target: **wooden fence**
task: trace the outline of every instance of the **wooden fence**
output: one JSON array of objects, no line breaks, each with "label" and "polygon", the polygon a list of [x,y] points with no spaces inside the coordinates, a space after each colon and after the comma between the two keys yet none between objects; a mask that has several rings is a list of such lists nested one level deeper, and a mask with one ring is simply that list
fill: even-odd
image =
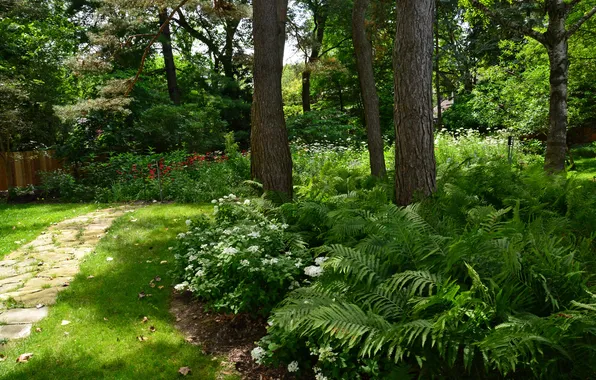
[{"label": "wooden fence", "polygon": [[[63,161],[53,158],[53,152],[49,151],[41,152],[16,152],[4,154],[0,154],[0,191],[7,190],[9,185],[18,187],[22,187],[30,185],[40,185],[40,177],[39,173],[43,171],[52,171],[63,167],[62,162]],[[2,158],[7,158],[8,162],[8,171],[6,161]],[[8,179],[11,174],[12,180]]]}]

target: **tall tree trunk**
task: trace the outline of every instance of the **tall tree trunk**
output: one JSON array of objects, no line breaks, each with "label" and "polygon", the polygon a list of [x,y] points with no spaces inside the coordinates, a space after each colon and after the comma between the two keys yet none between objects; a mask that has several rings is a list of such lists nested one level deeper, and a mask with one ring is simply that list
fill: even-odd
[{"label": "tall tree trunk", "polygon": [[310,85],[311,71],[308,63],[305,63],[306,67],[302,73],[302,93],[301,91],[302,98],[302,102],[303,114],[311,111]]},{"label": "tall tree trunk", "polygon": [[292,200],[292,162],[283,110],[281,81],[283,66],[283,56],[285,40],[285,24],[287,12],[287,0],[253,0],[254,72],[254,88],[252,110],[251,153],[252,176],[263,183],[263,187],[266,193],[273,193],[279,196],[280,201]]},{"label": "tall tree trunk", "polygon": [[433,26],[434,0],[397,0],[397,29],[394,50],[394,75],[395,97],[394,117],[396,132],[396,201],[398,205],[409,205],[414,199],[415,195],[429,195],[436,190],[436,163],[434,153],[432,94],[432,80]]},{"label": "tall tree trunk", "polygon": [[169,95],[172,102],[178,106],[181,102],[181,96],[177,81],[177,76],[172,47],[171,32],[168,20],[168,11],[166,7],[159,10],[159,20],[161,25],[168,23],[164,29],[160,37],[162,42],[162,49],[165,66],[166,75]]},{"label": "tall tree trunk", "polygon": [[436,75],[435,79],[437,104],[437,122],[436,124],[438,129],[442,127],[442,101],[440,87],[440,55],[439,32],[439,20],[438,7],[437,5],[435,15],[435,67]]},{"label": "tall tree trunk", "polygon": [[305,64],[305,68],[302,74],[302,99],[303,113],[309,112],[311,108],[310,86],[311,72],[313,67],[318,61],[320,57],[320,53],[324,37],[324,34],[328,16],[326,8],[324,6],[314,11],[315,31],[315,37],[309,58]]},{"label": "tall tree trunk", "polygon": [[352,22],[353,40],[360,86],[362,97],[367,135],[368,148],[372,175],[378,177],[385,177],[386,173],[386,169],[384,155],[384,146],[382,137],[380,119],[379,102],[374,75],[373,64],[372,44],[367,37],[365,26],[366,12],[371,0],[355,0],[352,16]]},{"label": "tall tree trunk", "polygon": [[569,63],[568,58],[568,43],[565,23],[566,19],[565,6],[562,0],[549,1],[549,25],[545,37],[545,46],[548,52],[550,68],[549,130],[547,140],[545,159],[545,170],[550,173],[564,171],[567,145],[567,128],[568,118],[567,95]]}]

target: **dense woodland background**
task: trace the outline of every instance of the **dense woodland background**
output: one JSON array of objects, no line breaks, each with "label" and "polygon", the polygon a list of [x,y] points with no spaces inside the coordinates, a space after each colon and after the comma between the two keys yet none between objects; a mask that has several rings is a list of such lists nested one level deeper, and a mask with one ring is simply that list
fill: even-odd
[{"label": "dense woodland background", "polygon": [[[147,52],[144,69],[129,98],[123,97],[129,79],[136,75],[148,44],[177,3],[154,1],[1,1],[0,35],[2,40],[0,55],[1,106],[0,151],[32,150],[55,146],[60,154],[76,162],[97,155],[124,152],[163,152],[181,149],[201,153],[222,148],[224,131],[232,131],[243,147],[248,147],[253,80],[252,8],[248,1],[189,2],[173,15],[171,22]],[[546,49],[537,41],[524,35],[518,24],[539,25],[543,21],[545,2],[493,2],[489,14],[472,6],[470,2],[437,1],[434,35],[434,102],[453,101],[453,106],[437,115],[437,127],[453,131],[475,129],[484,132],[505,129],[519,135],[539,134],[548,131],[549,101],[549,61]],[[352,32],[352,1],[302,0],[290,4],[287,24],[288,46],[283,74],[283,105],[291,139],[345,141],[348,137],[361,142],[364,132],[364,105],[369,96],[361,96]],[[393,1],[371,1],[363,13],[366,35],[370,41],[383,138],[392,141],[394,92],[392,55],[395,33],[396,7]],[[596,120],[595,27],[593,18],[569,38],[569,128],[593,127]],[[594,5],[583,0],[569,13],[569,26],[580,18]],[[495,12],[515,25],[511,29],[489,16]]]}]

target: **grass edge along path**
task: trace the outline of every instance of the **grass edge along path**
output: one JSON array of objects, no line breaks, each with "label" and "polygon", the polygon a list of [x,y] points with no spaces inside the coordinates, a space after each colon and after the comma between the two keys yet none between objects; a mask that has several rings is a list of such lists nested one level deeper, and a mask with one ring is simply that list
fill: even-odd
[{"label": "grass edge along path", "polygon": [[[186,343],[182,334],[175,329],[169,309],[172,285],[173,252],[167,249],[177,234],[186,230],[186,220],[211,209],[211,206],[173,205],[152,205],[127,214],[114,222],[107,235],[81,265],[81,270],[69,288],[60,294],[56,305],[51,309],[48,317],[33,326],[32,336],[23,340],[10,342],[0,349],[6,360],[0,363],[0,379],[165,379],[179,379],[178,369],[188,366],[192,372],[185,378],[206,379],[227,378],[220,375],[220,358],[203,355],[199,347]],[[16,363],[16,358],[22,353],[33,353],[33,357],[27,363]]]},{"label": "grass edge along path", "polygon": [[75,217],[107,207],[109,205],[87,204],[0,204],[0,259],[16,249],[38,237],[40,233],[53,223],[57,223],[67,219]]}]

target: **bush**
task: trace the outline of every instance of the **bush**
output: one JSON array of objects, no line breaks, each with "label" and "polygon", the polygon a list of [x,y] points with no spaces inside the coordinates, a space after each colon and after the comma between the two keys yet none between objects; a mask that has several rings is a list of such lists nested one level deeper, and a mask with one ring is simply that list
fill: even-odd
[{"label": "bush", "polygon": [[215,310],[237,312],[250,312],[256,314],[267,315],[289,290],[303,285],[305,281],[304,271],[313,260],[299,237],[286,231],[288,226],[281,221],[264,215],[256,203],[248,200],[241,203],[235,195],[231,194],[216,202],[214,223],[206,218],[187,222],[189,231],[178,236],[179,241],[175,248],[179,276],[182,282],[175,287],[179,290],[189,290]]},{"label": "bush", "polygon": [[314,143],[356,144],[361,141],[365,141],[364,129],[361,127],[356,119],[343,112],[332,110],[314,110],[309,112],[290,117],[287,123],[289,138],[294,141],[298,140],[309,144]]}]

